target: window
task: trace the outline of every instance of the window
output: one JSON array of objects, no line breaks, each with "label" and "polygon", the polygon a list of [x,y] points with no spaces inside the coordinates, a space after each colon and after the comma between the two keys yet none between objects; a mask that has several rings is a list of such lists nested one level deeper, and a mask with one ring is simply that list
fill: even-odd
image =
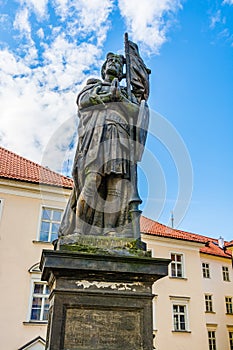
[{"label": "window", "polygon": [[215,331],[208,331],[208,338],[209,346],[209,350],[214,350],[218,349],[216,347],[216,336]]},{"label": "window", "polygon": [[62,214],[63,211],[58,209],[46,208],[42,208],[42,213],[40,230],[39,239],[40,241],[51,242],[57,239],[58,234],[58,230],[60,225]]},{"label": "window", "polygon": [[188,311],[188,306],[190,299],[190,297],[186,296],[169,296],[170,299],[172,304],[172,313],[173,331],[176,332],[190,332],[189,328]]},{"label": "window", "polygon": [[233,350],[233,331],[229,331],[229,338],[230,346],[230,350]]},{"label": "window", "polygon": [[222,266],[222,269],[223,281],[230,281],[229,276],[229,271],[228,267],[224,266]]},{"label": "window", "polygon": [[186,312],[186,305],[178,305],[174,304],[173,307],[173,323],[174,331],[186,331],[187,329]]},{"label": "window", "polygon": [[212,295],[208,294],[206,294],[205,297],[205,309],[206,307],[205,311],[208,312],[213,312],[213,306]]},{"label": "window", "polygon": [[1,199],[0,200],[0,220],[1,220],[3,205],[3,201],[5,200]]},{"label": "window", "polygon": [[209,264],[207,263],[202,263],[202,269],[203,277],[206,278],[210,278],[210,273]]},{"label": "window", "polygon": [[30,321],[47,321],[48,317],[49,303],[48,298],[50,291],[49,293],[49,288],[47,284],[42,282],[34,281],[33,284],[33,289],[31,305],[30,317]]},{"label": "window", "polygon": [[171,275],[172,277],[176,277],[180,278],[184,277],[183,270],[183,255],[181,254],[171,253],[171,261],[172,259],[171,266]]},{"label": "window", "polygon": [[232,297],[225,297],[226,309],[226,313],[229,314],[233,314],[233,310]]}]

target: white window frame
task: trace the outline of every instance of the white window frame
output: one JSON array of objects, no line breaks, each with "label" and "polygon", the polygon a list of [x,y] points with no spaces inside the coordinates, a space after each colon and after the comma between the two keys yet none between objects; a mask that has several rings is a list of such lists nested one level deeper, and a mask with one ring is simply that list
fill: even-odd
[{"label": "white window frame", "polygon": [[[217,338],[216,333],[217,335],[217,329],[218,325],[216,324],[210,323],[208,323],[206,324],[207,328],[207,332],[208,346],[208,350],[216,350],[218,349]],[[213,342],[210,343],[211,339],[213,339],[215,343],[214,348],[213,346]],[[214,333],[214,337],[211,337],[210,339],[210,333]]]},{"label": "white window frame", "polygon": [[2,216],[3,211],[4,199],[2,198],[0,198],[0,221]]},{"label": "white window frame", "polygon": [[[211,278],[210,271],[210,264],[206,262],[202,262],[202,277],[205,278],[211,279],[209,278]],[[203,266],[204,265],[208,265],[208,269],[206,266]],[[206,271],[208,271],[207,275],[206,272]]]},{"label": "white window frame", "polygon": [[[192,332],[190,331],[189,316],[189,311],[188,306],[190,299],[189,297],[182,297],[170,296],[171,302],[172,320],[172,331],[175,332]],[[176,329],[175,326],[175,321],[174,306],[180,306],[184,307],[184,315],[185,325],[185,329]]]},{"label": "white window frame", "polygon": [[208,313],[212,313],[214,312],[213,303],[213,295],[211,294],[206,293],[205,296],[205,312]]},{"label": "white window frame", "polygon": [[[41,273],[39,269],[39,263],[38,263],[34,265],[29,269],[29,272],[31,275],[30,289],[29,298],[28,308],[27,321],[26,323],[40,323],[47,324],[48,322],[48,320],[42,320],[44,319],[36,320],[31,319],[32,305],[33,302],[34,288],[35,283],[40,284],[44,284],[42,285],[47,286],[47,283],[42,281],[41,280]],[[44,310],[44,300],[49,297],[44,297],[42,304]]]},{"label": "white window frame", "polygon": [[223,281],[230,282],[230,280],[229,267],[227,266],[222,266],[222,273]]},{"label": "white window frame", "polygon": [[[210,329],[208,329],[208,342],[209,350],[217,350],[217,343],[216,334],[216,330]],[[214,336],[211,335],[215,334],[214,335]]]},{"label": "white window frame", "polygon": [[[39,218],[37,234],[37,241],[40,242],[48,243],[52,243],[51,238],[51,229],[52,225],[50,225],[49,237],[47,238],[50,240],[45,241],[41,240],[40,237],[41,228],[42,218],[43,210],[46,209],[51,210],[60,211],[62,212],[61,217],[61,221],[64,212],[64,208],[48,205],[43,205],[40,207]],[[52,223],[51,220],[50,223]]]},{"label": "white window frame", "polygon": [[158,295],[154,295],[152,305],[152,310],[153,314],[152,312],[153,326],[153,331],[156,331],[157,329],[157,301]]},{"label": "white window frame", "polygon": [[[230,296],[225,296],[226,313],[228,315],[232,315],[233,313],[233,298]],[[232,312],[227,312],[230,310]]]},{"label": "white window frame", "polygon": [[229,343],[230,349],[231,350],[233,350],[233,330],[228,330]]},{"label": "white window frame", "polygon": [[[173,255],[177,256],[177,255],[181,256],[181,264],[180,262],[172,261],[171,262],[169,265],[169,277],[174,278],[176,278],[181,279],[186,278],[185,275],[185,257],[184,253],[180,252],[176,252],[172,251],[170,253],[170,258]],[[176,276],[172,276],[172,264],[175,264],[176,274]],[[181,276],[177,276],[177,266],[180,265],[181,265]]]}]

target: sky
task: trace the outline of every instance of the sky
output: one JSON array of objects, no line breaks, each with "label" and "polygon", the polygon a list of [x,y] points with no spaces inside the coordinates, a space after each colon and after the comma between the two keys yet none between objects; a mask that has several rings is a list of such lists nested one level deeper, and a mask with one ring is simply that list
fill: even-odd
[{"label": "sky", "polygon": [[222,236],[227,240],[233,240],[233,227],[231,219],[233,215],[233,165],[232,161],[233,139],[233,0],[67,0],[0,0],[0,103],[1,107],[0,124],[0,145],[33,161],[70,176],[72,159],[77,139],[77,116],[76,97],[88,78],[100,76],[100,68],[108,51],[123,53],[124,32],[129,32],[129,38],[139,45],[141,55],[152,72],[150,78],[150,122],[148,138],[142,162],[138,164],[140,196],[143,200],[142,209],[145,216],[171,226],[171,213],[173,212],[175,228],[218,238]]}]

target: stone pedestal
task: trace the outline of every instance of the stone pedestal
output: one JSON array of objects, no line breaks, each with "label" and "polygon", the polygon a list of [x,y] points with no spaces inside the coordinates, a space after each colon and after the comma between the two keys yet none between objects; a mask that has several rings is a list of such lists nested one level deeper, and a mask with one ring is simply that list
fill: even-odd
[{"label": "stone pedestal", "polygon": [[167,275],[169,260],[165,259],[157,259],[146,257],[118,256],[112,256],[72,252],[43,250],[41,260],[42,280],[48,281],[51,289],[49,319],[48,326],[46,350],[152,350],[152,284],[158,279]]}]

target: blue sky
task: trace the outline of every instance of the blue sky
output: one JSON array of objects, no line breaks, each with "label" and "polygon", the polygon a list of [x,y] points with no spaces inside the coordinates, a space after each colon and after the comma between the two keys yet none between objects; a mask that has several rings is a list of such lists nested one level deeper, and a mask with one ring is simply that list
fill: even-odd
[{"label": "blue sky", "polygon": [[166,224],[170,224],[170,212],[174,210],[174,223],[177,228],[218,238],[221,234],[227,240],[233,239],[233,232],[231,218],[233,214],[233,166],[232,161],[233,139],[233,0],[185,0],[127,0],[0,0],[0,98],[1,106],[0,129],[0,145],[21,155],[58,171],[68,170],[71,165],[72,152],[67,151],[67,146],[75,140],[74,130],[77,126],[75,101],[77,94],[89,76],[99,76],[99,69],[108,51],[121,52],[123,48],[123,35],[126,30],[131,39],[137,42],[147,66],[151,68],[151,92],[149,102],[151,110],[151,125],[144,160],[140,166],[140,191],[145,215]]}]

